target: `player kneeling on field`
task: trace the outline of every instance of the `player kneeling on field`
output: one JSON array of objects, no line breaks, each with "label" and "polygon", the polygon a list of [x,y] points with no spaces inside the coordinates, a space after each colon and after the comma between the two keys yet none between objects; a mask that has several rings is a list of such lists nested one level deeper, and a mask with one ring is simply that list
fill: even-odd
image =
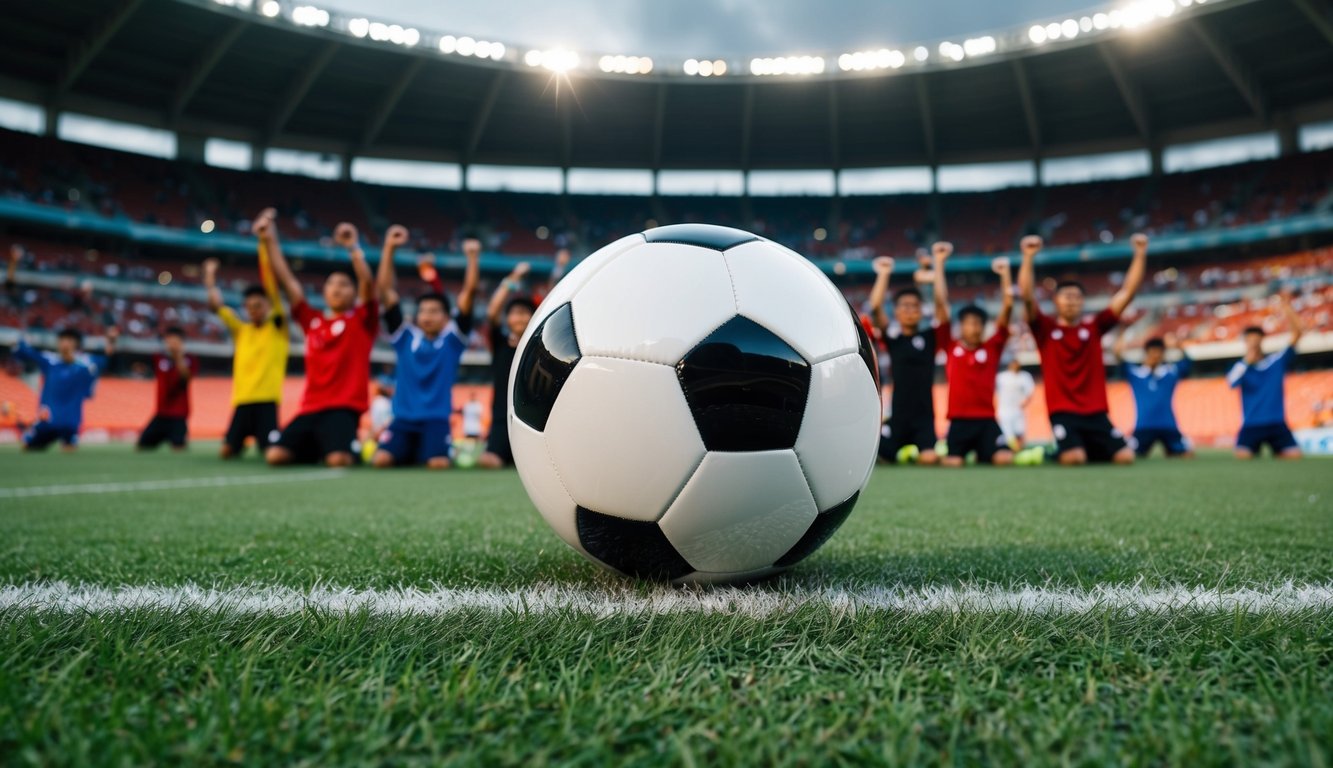
[{"label": "player kneeling on field", "polygon": [[962,467],[968,454],[975,452],[978,462],[1005,465],[1013,464],[1014,454],[997,422],[994,404],[994,387],[1002,354],[1009,337],[1009,324],[1013,303],[1011,268],[1007,259],[997,258],[991,268],[1000,277],[1002,301],[994,333],[982,341],[988,314],[979,307],[971,304],[959,311],[959,334],[956,339],[952,336],[944,275],[946,259],[937,258],[935,266],[936,299],[941,303],[938,330],[939,343],[946,356],[946,374],[948,382],[948,415],[950,425],[947,436],[947,455],[940,460],[944,467]]},{"label": "player kneeling on field", "polygon": [[1188,375],[1192,364],[1190,358],[1184,352],[1178,362],[1166,362],[1165,355],[1168,348],[1176,349],[1180,346],[1174,335],[1149,339],[1144,346],[1144,356],[1141,364],[1135,365],[1123,360],[1125,339],[1122,333],[1113,346],[1113,354],[1121,363],[1122,371],[1132,390],[1136,407],[1136,424],[1133,436],[1133,446],[1138,457],[1147,457],[1157,442],[1161,442],[1168,457],[1192,458],[1193,451],[1179,429],[1173,407],[1173,396],[1180,379]]},{"label": "player kneeling on field", "polygon": [[479,278],[479,248],[465,248],[467,264],[457,312],[451,316],[449,300],[440,289],[417,298],[415,322],[405,321],[395,283],[394,255],[397,248],[408,240],[408,231],[396,225],[388,230],[378,271],[377,286],[381,303],[385,307],[384,322],[397,356],[395,388],[393,398],[393,420],[381,435],[371,463],[378,468],[409,465],[424,465],[435,470],[451,467],[452,451],[452,391],[472,323],[473,298]]},{"label": "player kneeling on field", "polygon": [[1265,355],[1262,346],[1265,334],[1261,326],[1252,326],[1244,330],[1245,356],[1228,372],[1227,379],[1231,387],[1240,389],[1242,406],[1242,425],[1236,440],[1235,457],[1244,460],[1252,459],[1267,443],[1276,459],[1301,459],[1302,452],[1286,422],[1284,380],[1287,370],[1296,357],[1296,347],[1303,334],[1301,322],[1289,298],[1283,294],[1280,298],[1280,306],[1291,332],[1290,342],[1281,350]]},{"label": "player kneeling on field", "polygon": [[355,226],[342,222],[335,231],[335,241],[347,248],[354,273],[336,269],[324,281],[323,296],[328,309],[320,313],[307,303],[302,284],[291,271],[280,248],[273,247],[270,255],[274,272],[290,299],[292,315],[304,330],[306,381],[299,413],[282,431],[276,442],[268,447],[264,457],[270,465],[322,462],[331,467],[350,466],[355,460],[353,451],[360,419],[368,407],[370,358],[378,327],[378,313],[373,278],[364,258]]},{"label": "player kneeling on field", "polygon": [[1134,463],[1135,456],[1124,437],[1110,422],[1102,337],[1118,325],[1144,278],[1149,240],[1144,234],[1135,234],[1131,240],[1133,256],[1120,290],[1112,296],[1106,308],[1091,317],[1084,317],[1085,288],[1077,280],[1065,280],[1058,283],[1054,294],[1055,316],[1046,315],[1040,310],[1035,291],[1035,258],[1043,245],[1040,237],[1026,236],[1020,244],[1023,259],[1018,280],[1028,319],[1040,355],[1048,413],[1056,441],[1059,464],[1080,465],[1092,462]]},{"label": "player kneeling on field", "polygon": [[187,423],[191,408],[190,395],[190,384],[199,371],[198,359],[184,352],[184,331],[178,327],[170,327],[162,334],[163,352],[153,356],[152,361],[156,384],[156,409],[154,415],[137,440],[136,449],[141,450],[153,450],[166,441],[175,450],[185,450],[189,436]]}]

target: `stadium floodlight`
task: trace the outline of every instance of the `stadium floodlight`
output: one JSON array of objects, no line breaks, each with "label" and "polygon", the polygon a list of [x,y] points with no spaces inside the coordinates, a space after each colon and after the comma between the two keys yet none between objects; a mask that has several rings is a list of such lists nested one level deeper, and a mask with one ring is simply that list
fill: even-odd
[{"label": "stadium floodlight", "polygon": [[281,7],[277,0],[266,0],[262,5],[260,9],[261,13],[266,17],[271,18],[277,17],[281,11]]},{"label": "stadium floodlight", "polygon": [[478,43],[474,38],[465,36],[458,39],[457,46],[457,54],[465,56],[471,56],[476,51]]},{"label": "stadium floodlight", "polygon": [[1060,23],[1053,22],[1046,25],[1046,34],[1048,39],[1053,41],[1061,39],[1062,34],[1062,28]]},{"label": "stadium floodlight", "polygon": [[330,20],[329,12],[314,6],[296,6],[292,11],[291,16],[293,23],[301,26],[316,27],[327,27]]},{"label": "stadium floodlight", "polygon": [[438,47],[441,53],[451,54],[457,51],[457,38],[451,35],[445,35],[440,38],[438,42]]},{"label": "stadium floodlight", "polygon": [[886,69],[890,68],[897,69],[906,64],[906,56],[899,50],[884,48],[879,49],[842,53],[837,60],[839,68],[843,71],[860,71]]},{"label": "stadium floodlight", "polygon": [[750,65],[751,74],[760,76],[781,75],[808,75],[819,74],[825,71],[826,63],[822,56],[788,56],[786,57],[756,58],[751,60]]},{"label": "stadium floodlight", "polygon": [[997,47],[996,41],[994,37],[989,35],[976,38],[972,38],[965,40],[962,46],[962,51],[969,57],[974,57],[987,55],[995,52]]},{"label": "stadium floodlight", "polygon": [[348,21],[347,26],[348,31],[354,36],[362,39],[368,35],[370,23],[368,19],[362,18],[354,18]]},{"label": "stadium floodlight", "polygon": [[1036,45],[1043,45],[1047,40],[1047,35],[1045,27],[1041,25],[1033,25],[1029,30],[1028,36],[1031,42]]},{"label": "stadium floodlight", "polygon": [[929,55],[929,50],[924,46],[917,46],[913,52],[914,59],[918,62],[925,62]]},{"label": "stadium floodlight", "polygon": [[253,4],[253,0],[214,0],[215,3],[227,7],[232,7],[244,10],[250,10]]},{"label": "stadium floodlight", "polygon": [[526,52],[524,56],[524,63],[531,67],[541,67],[558,74],[566,73],[579,65],[579,56],[576,52],[564,49],[558,49],[540,50],[534,49]]},{"label": "stadium floodlight", "polygon": [[1091,17],[1084,16],[1079,19],[1079,27],[1081,32],[1086,33],[1091,32],[1093,28],[1093,22]]},{"label": "stadium floodlight", "polygon": [[1098,30],[1106,30],[1110,25],[1110,21],[1109,16],[1105,13],[1096,13],[1092,18],[1094,28]]},{"label": "stadium floodlight", "polygon": [[[600,70],[607,73],[628,74],[646,74],[652,71],[653,65],[651,58],[647,57],[620,55],[602,55],[597,63]],[[696,73],[687,71],[687,75]]]},{"label": "stadium floodlight", "polygon": [[957,62],[963,60],[965,53],[963,47],[950,41],[941,42],[938,49],[941,57],[950,60]]},{"label": "stadium floodlight", "polygon": [[1061,25],[1062,36],[1067,39],[1071,39],[1075,37],[1079,34],[1079,25],[1076,19],[1066,19]]}]

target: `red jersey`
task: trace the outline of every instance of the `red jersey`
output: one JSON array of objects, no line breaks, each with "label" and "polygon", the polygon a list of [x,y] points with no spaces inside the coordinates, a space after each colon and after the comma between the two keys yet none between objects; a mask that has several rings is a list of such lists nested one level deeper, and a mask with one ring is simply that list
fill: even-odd
[{"label": "red jersey", "polygon": [[155,354],[152,359],[156,383],[156,416],[176,418],[189,418],[191,407],[189,385],[190,381],[198,372],[198,359],[188,355],[183,358],[189,373],[184,375],[174,361],[162,354]]},{"label": "red jersey", "polygon": [[304,331],[306,340],[306,383],[300,410],[301,414],[340,408],[352,409],[358,412],[367,411],[371,351],[378,331],[378,304],[372,300],[331,318],[302,302],[293,308],[293,315]]},{"label": "red jersey", "polygon": [[1009,337],[1009,328],[1001,326],[997,328],[994,334],[975,349],[967,347],[959,340],[953,338],[948,323],[941,325],[937,333],[937,339],[946,356],[945,366],[948,385],[948,419],[995,419],[994,393],[1000,360]]},{"label": "red jersey", "polygon": [[1119,323],[1119,316],[1108,308],[1074,325],[1060,325],[1054,318],[1039,311],[1030,323],[1040,354],[1048,414],[1067,413],[1082,415],[1092,415],[1108,412],[1106,378],[1101,337]]}]

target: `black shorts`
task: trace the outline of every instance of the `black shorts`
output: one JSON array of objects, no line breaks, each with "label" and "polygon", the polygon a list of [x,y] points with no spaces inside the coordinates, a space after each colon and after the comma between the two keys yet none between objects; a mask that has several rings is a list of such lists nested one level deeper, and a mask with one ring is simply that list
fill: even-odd
[{"label": "black shorts", "polygon": [[510,466],[514,465],[514,460],[507,428],[507,417],[503,414],[493,414],[490,432],[488,436],[485,452],[493,454],[499,457],[505,465]]},{"label": "black shorts", "polygon": [[899,450],[908,445],[914,445],[921,451],[934,450],[938,439],[936,434],[933,414],[922,414],[900,418],[890,418],[882,427],[879,448],[880,457],[891,463],[896,462]]},{"label": "black shorts", "polygon": [[1299,446],[1291,431],[1284,422],[1277,424],[1250,426],[1242,426],[1236,441],[1236,448],[1247,450],[1254,454],[1258,454],[1264,444],[1269,445],[1274,455]]},{"label": "black shorts", "polygon": [[965,458],[968,454],[975,451],[978,463],[991,463],[999,450],[1009,451],[1008,442],[995,419],[953,419],[950,424],[946,439],[949,456]]},{"label": "black shorts", "polygon": [[1057,448],[1057,454],[1062,454],[1070,450],[1081,448],[1085,450],[1089,462],[1110,462],[1116,453],[1129,446],[1121,432],[1112,425],[1107,414],[1104,412],[1090,415],[1067,413],[1056,413],[1049,415]]},{"label": "black shorts", "polygon": [[253,437],[259,450],[263,451],[275,440],[278,429],[278,405],[274,402],[244,403],[235,407],[224,441],[233,455],[239,455],[244,449],[246,439]]},{"label": "black shorts", "polygon": [[154,416],[139,436],[136,446],[141,449],[154,449],[167,441],[173,448],[184,448],[187,443],[187,424],[185,418],[178,417]]},{"label": "black shorts", "polygon": [[1149,455],[1156,443],[1161,442],[1167,456],[1182,456],[1190,451],[1189,445],[1182,434],[1178,429],[1158,428],[1136,429],[1132,437],[1132,442],[1136,455],[1140,457],[1145,457]]},{"label": "black shorts", "polygon": [[57,441],[68,447],[76,447],[78,443],[79,427],[55,426],[48,422],[43,422],[34,423],[23,436],[25,449],[34,451],[45,450],[48,446]]},{"label": "black shorts", "polygon": [[281,432],[274,444],[291,452],[293,463],[313,464],[322,462],[332,453],[350,453],[356,455],[354,448],[361,414],[354,409],[336,408],[298,415]]}]

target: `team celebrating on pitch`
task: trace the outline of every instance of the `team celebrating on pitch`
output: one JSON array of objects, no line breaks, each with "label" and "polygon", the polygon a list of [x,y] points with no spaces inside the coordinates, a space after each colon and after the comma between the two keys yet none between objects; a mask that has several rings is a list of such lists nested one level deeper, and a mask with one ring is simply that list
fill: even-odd
[{"label": "team celebrating on pitch", "polygon": [[[431,257],[420,258],[417,271],[429,290],[415,298],[410,318],[396,286],[395,254],[409,240],[408,230],[395,224],[386,231],[378,269],[372,273],[354,225],[339,224],[333,240],[347,252],[350,268],[336,268],[323,280],[323,310],[313,307],[283,254],[274,209],[265,209],[252,224],[258,245],[259,282],[243,290],[241,311],[227,306],[217,285],[218,261],[205,260],[202,276],[210,307],[233,338],[231,421],[220,449],[222,458],[240,457],[251,440],[271,465],[320,463],[339,468],[364,460],[375,467],[414,466],[443,469],[454,465],[453,390],[473,326],[474,302],[480,280],[480,242],[464,240],[465,272],[456,302],[451,302]],[[987,337],[988,312],[974,303],[952,311],[946,277],[952,244],[937,241],[913,275],[915,284],[892,294],[892,322],[885,308],[894,259],[880,256],[873,264],[876,277],[870,294],[871,319],[888,353],[893,386],[888,417],[881,428],[880,455],[885,462],[961,467],[967,460],[996,465],[1041,463],[1049,453],[1041,448],[1025,448],[1025,408],[1036,386],[1008,348],[1015,293],[1020,297],[1040,362],[1046,404],[1055,444],[1050,456],[1060,464],[1133,463],[1160,442],[1170,458],[1193,455],[1175,419],[1173,398],[1177,383],[1190,372],[1191,358],[1172,335],[1146,341],[1141,364],[1125,362],[1123,333],[1111,348],[1134,395],[1138,419],[1132,436],[1123,435],[1110,421],[1102,337],[1117,327],[1145,277],[1149,239],[1140,233],[1131,239],[1133,257],[1119,289],[1100,312],[1085,314],[1085,286],[1071,279],[1055,284],[1052,315],[1042,311],[1035,291],[1035,262],[1043,241],[1035,235],[1022,238],[1016,292],[1010,261],[1002,256],[991,263],[1001,294],[993,332]],[[1294,459],[1302,454],[1285,420],[1283,382],[1303,329],[1286,295],[1280,302],[1291,340],[1277,352],[1265,353],[1263,327],[1244,330],[1245,354],[1226,375],[1229,385],[1240,390],[1243,419],[1235,446],[1236,458],[1252,459],[1266,443],[1277,458]],[[115,351],[116,329],[109,328],[103,354],[84,353],[78,331],[60,331],[55,351],[37,351],[21,338],[14,356],[37,365],[44,379],[37,418],[23,436],[25,450],[41,450],[58,441],[69,450],[77,446],[83,407]],[[487,304],[484,334],[491,348],[493,388],[490,434],[476,465],[494,469],[513,464],[506,427],[508,378],[515,350],[536,308],[536,298],[520,292],[530,268],[522,262],[504,279]],[[162,350],[151,359],[156,382],[156,410],[137,443],[140,449],[187,446],[191,380],[199,373],[198,359],[186,352],[182,330],[172,327],[162,334]],[[362,416],[370,409],[371,353],[381,330],[396,356],[390,419],[377,418],[368,434],[361,431]],[[279,407],[289,354],[289,317],[304,331],[305,385],[298,412],[286,425],[279,425]],[[947,386],[947,435],[940,446],[933,395],[937,358],[942,352]],[[933,291],[934,317],[928,325],[918,284]],[[551,286],[568,265],[568,252],[560,253],[552,273]],[[10,283],[17,259],[11,254]],[[367,449],[356,448],[365,433]]]}]

